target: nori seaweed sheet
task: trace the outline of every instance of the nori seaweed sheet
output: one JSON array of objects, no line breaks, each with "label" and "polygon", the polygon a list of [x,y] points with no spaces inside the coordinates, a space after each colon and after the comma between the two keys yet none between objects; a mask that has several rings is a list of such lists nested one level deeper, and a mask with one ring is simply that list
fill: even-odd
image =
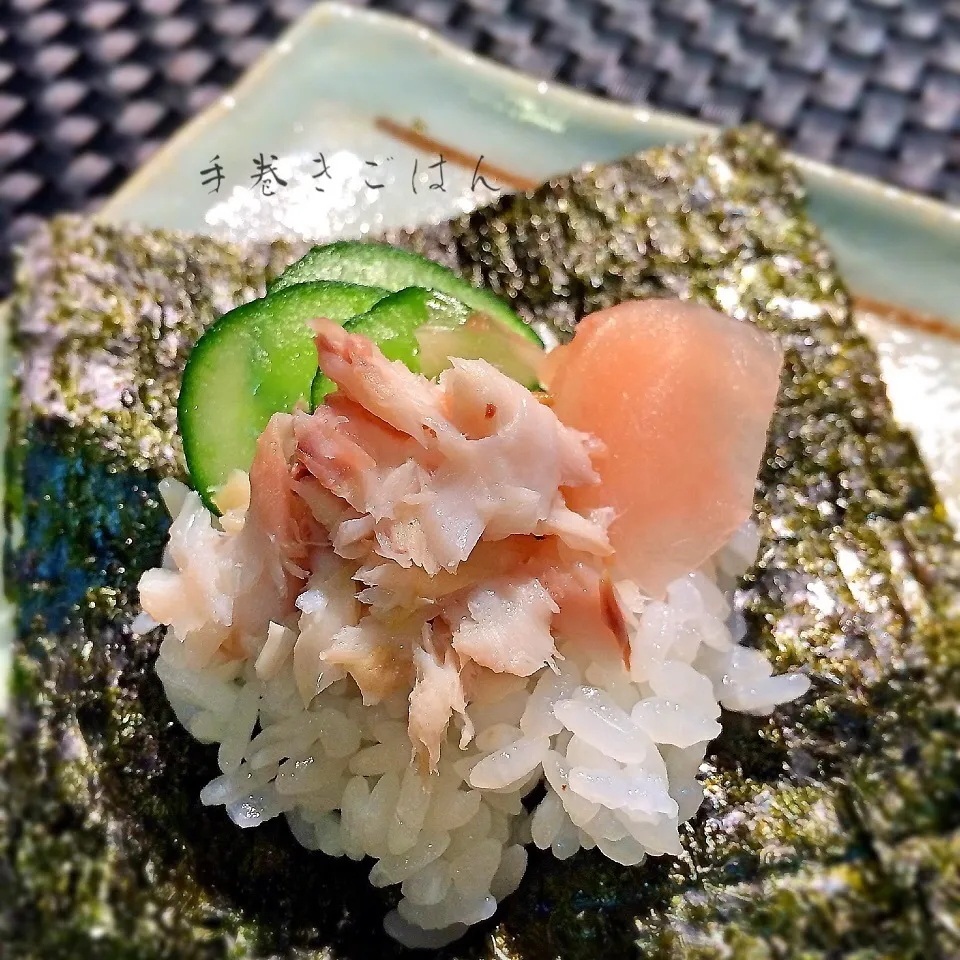
[{"label": "nori seaweed sheet", "polygon": [[[756,494],[765,546],[738,595],[754,643],[772,655],[778,669],[803,668],[814,679],[811,693],[765,720],[729,714],[704,767],[708,801],[684,834],[686,854],[626,869],[588,852],[562,863],[534,851],[522,889],[502,903],[494,919],[440,954],[445,957],[588,958],[946,960],[960,956],[960,660],[958,547],[913,441],[893,420],[873,352],[852,322],[850,299],[805,211],[802,185],[769,136],[745,129],[682,148],[664,148],[553,180],[531,194],[511,196],[447,224],[391,236],[512,297],[519,311],[568,335],[579,315],[628,297],[688,296],[779,333],[788,351],[781,393]],[[240,248],[206,239],[59,219],[37,236],[21,255],[14,311],[20,366],[7,504],[17,530],[5,566],[18,613],[13,699],[0,778],[0,954],[20,958],[374,958],[405,954],[381,933],[381,916],[394,895],[367,884],[368,866],[301,850],[281,819],[244,832],[197,797],[216,769],[215,751],[194,741],[177,725],[151,669],[159,636],[133,639],[129,629],[141,570],[157,563],[167,524],[155,487],[162,475],[182,472],[172,409],[184,356],[203,325],[254,294],[303,248],[281,243]]]}]

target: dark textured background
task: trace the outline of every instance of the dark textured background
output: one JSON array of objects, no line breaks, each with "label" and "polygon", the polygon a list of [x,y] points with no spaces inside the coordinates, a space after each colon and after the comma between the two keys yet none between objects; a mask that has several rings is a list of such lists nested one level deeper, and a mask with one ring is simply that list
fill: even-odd
[{"label": "dark textured background", "polygon": [[[753,118],[774,127],[800,152],[960,203],[960,0],[360,0],[358,4],[405,13],[442,32],[461,45],[524,70],[622,100],[639,102],[725,124]],[[299,0],[0,0],[0,295],[9,287],[9,248],[39,219],[63,210],[88,209],[110,193],[188,117],[215,99],[311,2]]]}]

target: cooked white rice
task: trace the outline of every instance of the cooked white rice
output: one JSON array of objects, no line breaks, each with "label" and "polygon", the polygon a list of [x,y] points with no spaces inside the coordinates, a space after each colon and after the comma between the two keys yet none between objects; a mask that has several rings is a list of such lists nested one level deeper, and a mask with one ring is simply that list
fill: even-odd
[{"label": "cooked white rice", "polygon": [[[222,805],[237,826],[248,828],[283,814],[299,844],[327,855],[374,859],[369,881],[377,887],[401,884],[402,900],[384,920],[386,932],[407,946],[437,947],[458,938],[469,925],[491,917],[499,901],[518,888],[525,870],[530,842],[562,859],[595,846],[617,863],[636,866],[644,857],[680,853],[679,825],[695,814],[704,796],[696,776],[709,742],[720,733],[720,707],[762,715],[807,691],[804,675],[773,676],[770,662],[761,653],[740,645],[745,626],[728,603],[736,578],[754,559],[758,543],[755,527],[746,524],[704,568],[672,582],[665,601],[650,600],[630,581],[615,584],[616,595],[627,616],[630,640],[630,670],[620,658],[597,661],[576,644],[561,644],[555,671],[548,666],[527,678],[504,674],[482,703],[466,707],[476,735],[465,751],[459,748],[463,719],[451,724],[434,774],[420,775],[407,727],[408,697],[397,695],[375,706],[364,706],[358,687],[348,678],[336,679],[305,707],[294,677],[292,654],[298,631],[273,623],[257,658],[194,668],[172,631],[162,643],[156,669],[178,719],[198,740],[219,744],[220,775],[203,789],[200,799],[205,805]],[[167,480],[164,498],[182,526],[209,527],[210,519],[196,495]],[[530,810],[522,801],[543,782],[546,795]],[[147,617],[136,624],[143,630],[153,625]],[[312,616],[308,600],[300,620]]]}]

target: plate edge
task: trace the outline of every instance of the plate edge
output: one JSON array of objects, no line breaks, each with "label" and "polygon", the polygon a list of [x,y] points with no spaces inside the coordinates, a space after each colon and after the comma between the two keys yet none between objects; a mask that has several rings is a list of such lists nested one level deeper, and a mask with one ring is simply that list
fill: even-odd
[{"label": "plate edge", "polygon": [[[189,119],[138,169],[109,197],[95,214],[96,219],[111,220],[130,194],[135,193],[154,165],[178,150],[179,144],[193,138],[206,126],[231,109],[228,101],[239,98],[290,49],[299,38],[323,22],[337,19],[362,21],[377,29],[413,38],[453,64],[486,73],[499,82],[521,87],[529,94],[549,96],[576,111],[605,114],[621,124],[648,124],[688,139],[717,133],[721,127],[703,121],[643,106],[604,98],[580,91],[567,85],[537,78],[458,46],[434,30],[408,18],[389,12],[356,7],[333,0],[312,6],[285,30],[224,93],[193,118]],[[839,184],[875,201],[899,205],[913,214],[960,231],[960,210],[938,200],[787,150],[786,154],[808,183]]]}]

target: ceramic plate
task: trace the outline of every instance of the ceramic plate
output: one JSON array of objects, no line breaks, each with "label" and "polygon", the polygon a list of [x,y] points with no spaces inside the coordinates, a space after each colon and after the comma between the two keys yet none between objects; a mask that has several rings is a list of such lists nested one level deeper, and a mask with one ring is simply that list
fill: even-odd
[{"label": "ceramic plate", "polygon": [[[611,160],[654,145],[687,140],[710,131],[706,125],[637,107],[613,104],[513,72],[458,49],[410,21],[336,4],[319,4],[286,33],[228,94],[187,125],[100,210],[103,220],[204,232],[235,239],[290,235],[313,239],[360,235],[383,228],[439,220],[494,198],[499,190],[519,189],[585,163]],[[862,310],[860,319],[876,344],[896,413],[913,430],[955,521],[960,515],[960,228],[959,211],[802,158],[796,158],[808,186],[812,212],[836,254],[846,280],[859,295],[900,309]]]},{"label": "ceramic plate", "polygon": [[[638,107],[613,104],[519,74],[464,52],[410,21],[336,4],[318,4],[289,30],[242,79],[236,87],[178,133],[101,211],[106,220],[200,231],[235,238],[293,234],[310,239],[360,235],[386,227],[438,220],[493,198],[490,186],[515,190],[586,163],[610,160],[657,144],[687,140],[710,130],[702,124]],[[871,301],[901,309],[860,310],[865,329],[876,343],[894,407],[901,420],[913,430],[955,521],[960,517],[960,234],[960,211],[800,157],[796,159],[808,186],[811,209],[853,290]]]}]

